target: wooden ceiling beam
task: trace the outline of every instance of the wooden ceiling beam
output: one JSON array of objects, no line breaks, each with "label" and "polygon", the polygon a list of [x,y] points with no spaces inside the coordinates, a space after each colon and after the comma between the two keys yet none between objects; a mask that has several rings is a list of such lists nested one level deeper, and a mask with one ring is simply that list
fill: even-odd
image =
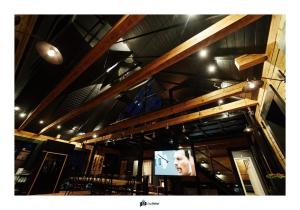
[{"label": "wooden ceiling beam", "polygon": [[237,101],[211,108],[185,115],[181,115],[181,116],[162,121],[151,124],[138,127],[137,128],[127,129],[125,131],[121,131],[116,133],[110,134],[93,139],[88,140],[84,143],[90,144],[88,143],[94,143],[111,139],[115,139],[124,137],[128,137],[133,134],[142,133],[155,130],[169,126],[172,126],[189,122],[205,118],[225,112],[232,111],[245,108],[248,107],[255,106],[257,105],[257,101],[248,99],[244,99]]},{"label": "wooden ceiling beam", "polygon": [[80,107],[71,111],[65,115],[56,120],[41,130],[40,133],[44,133],[55,126],[63,123],[85,112],[86,112],[107,100],[115,96],[121,92],[131,88],[132,87],[151,77],[153,75],[174,64],[183,59],[196,52],[200,49],[209,46],[209,45],[218,41],[232,33],[261,18],[264,15],[228,15],[228,16],[219,21],[191,38],[148,64],[140,70],[125,79],[121,82],[116,84],[106,91],[105,91],[95,98],[89,101]]},{"label": "wooden ceiling beam", "polygon": [[22,130],[19,130],[15,129],[15,136],[21,137],[32,140],[45,141],[50,140],[57,141],[70,144],[73,144],[77,147],[81,147],[81,144],[77,142],[70,142],[65,140],[52,137],[51,136],[41,135],[34,133]]},{"label": "wooden ceiling beam", "polygon": [[266,54],[247,54],[238,57],[234,59],[236,67],[237,67],[239,71],[245,70],[249,68],[262,63],[268,59],[266,58],[268,58]]},{"label": "wooden ceiling beam", "polygon": [[185,111],[207,104],[217,101],[219,99],[239,94],[243,92],[243,88],[246,84],[246,81],[238,84],[214,91],[209,93],[195,98],[176,105],[162,109],[161,110],[142,115],[142,116],[130,119],[125,120],[108,126],[102,129],[91,132],[83,135],[77,136],[72,138],[71,141],[76,141],[90,137],[95,134],[98,135],[102,135],[106,133],[110,133],[127,128],[142,124],[175,114]]},{"label": "wooden ceiling beam", "polygon": [[90,50],[79,62],[70,72],[40,103],[28,116],[21,125],[18,129],[23,129],[42,111],[59,95],[75,80],[84,72],[94,63],[117,41],[123,36],[139,22],[145,17],[142,15],[125,15],[114,25],[98,43],[95,47]]},{"label": "wooden ceiling beam", "polygon": [[20,62],[26,48],[29,41],[34,27],[38,17],[37,15],[17,15],[14,17],[17,18],[16,16],[19,16],[21,20],[19,24],[15,27],[15,39],[19,41],[18,42],[17,48],[15,52],[15,72],[17,72]]}]

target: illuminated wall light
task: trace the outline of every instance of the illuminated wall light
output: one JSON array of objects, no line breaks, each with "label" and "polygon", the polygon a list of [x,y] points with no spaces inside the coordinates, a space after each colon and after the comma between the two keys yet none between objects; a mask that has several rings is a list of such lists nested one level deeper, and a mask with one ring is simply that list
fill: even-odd
[{"label": "illuminated wall light", "polygon": [[214,73],[216,70],[216,66],[212,64],[211,63],[208,67],[208,72],[210,73]]},{"label": "illuminated wall light", "polygon": [[20,113],[19,116],[20,118],[24,118],[27,114],[24,112]]},{"label": "illuminated wall light", "polygon": [[16,111],[20,111],[21,110],[19,106],[15,106],[14,109]]}]

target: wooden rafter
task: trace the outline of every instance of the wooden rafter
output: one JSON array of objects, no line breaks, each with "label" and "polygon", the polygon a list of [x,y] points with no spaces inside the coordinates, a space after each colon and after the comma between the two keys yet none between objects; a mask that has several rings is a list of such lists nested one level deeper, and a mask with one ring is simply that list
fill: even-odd
[{"label": "wooden rafter", "polygon": [[30,39],[30,36],[37,20],[38,16],[34,15],[20,15],[21,21],[16,27],[15,32],[15,37],[18,41],[19,42],[17,46],[17,48],[15,52],[15,70],[16,72],[18,68],[23,54]]},{"label": "wooden rafter", "polygon": [[19,129],[23,129],[42,111],[61,93],[75,80],[94,63],[117,41],[123,36],[139,22],[145,17],[142,15],[126,15],[121,18],[103,38],[99,41],[97,45],[88,52],[70,72],[40,103],[28,116],[23,122],[19,128]]},{"label": "wooden rafter", "polygon": [[266,54],[246,54],[248,55],[243,55],[236,58],[235,59],[235,64],[239,71],[245,70],[256,65],[263,63],[268,58]]},{"label": "wooden rafter", "polygon": [[244,99],[226,104],[208,109],[177,117],[162,121],[154,123],[154,124],[150,123],[147,125],[141,126],[136,128],[128,129],[124,131],[119,132],[103,136],[93,139],[87,140],[86,143],[94,143],[111,139],[121,138],[124,137],[129,136],[133,134],[141,133],[155,130],[169,126],[173,126],[179,124],[181,124],[205,118],[225,112],[232,111],[245,108],[248,107],[255,106],[257,105],[257,101],[248,99]]},{"label": "wooden rafter", "polygon": [[70,142],[65,140],[52,137],[51,136],[41,135],[34,133],[26,131],[20,130],[15,129],[15,136],[17,136],[32,140],[45,141],[50,140],[57,141],[65,143],[69,143],[73,144],[78,147],[81,147],[80,143],[74,142]]},{"label": "wooden rafter", "polygon": [[77,141],[85,138],[90,137],[95,134],[100,135],[107,133],[111,133],[119,130],[132,127],[137,125],[146,123],[152,121],[178,113],[185,111],[207,104],[217,101],[219,99],[239,94],[243,91],[243,87],[246,85],[246,81],[238,84],[225,88],[218,90],[212,92],[195,98],[184,102],[161,110],[146,114],[142,116],[122,121],[118,123],[113,124],[102,129],[98,130],[79,136],[73,137],[70,141]]},{"label": "wooden rafter", "polygon": [[89,101],[80,107],[71,111],[65,115],[61,117],[42,129],[39,133],[44,133],[55,126],[63,123],[85,112],[86,112],[107,100],[115,96],[121,92],[127,90],[145,80],[155,74],[170,66],[194,53],[200,49],[206,47],[215,42],[238,30],[255,21],[262,17],[262,15],[229,15],[223,19],[204,30],[178,46],[168,52],[147,65],[137,72],[128,77],[121,82],[113,86],[109,90],[105,91],[95,98]]}]

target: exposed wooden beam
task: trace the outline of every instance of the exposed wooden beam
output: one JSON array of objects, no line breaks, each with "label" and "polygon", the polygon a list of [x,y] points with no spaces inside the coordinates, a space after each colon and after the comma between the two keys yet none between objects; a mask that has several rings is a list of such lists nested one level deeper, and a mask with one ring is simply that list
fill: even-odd
[{"label": "exposed wooden beam", "polygon": [[23,122],[19,128],[19,129],[23,129],[43,110],[61,93],[75,80],[94,63],[117,41],[123,36],[139,22],[145,17],[142,15],[126,15],[121,18],[103,38],[99,41],[97,45],[88,52],[70,72],[40,103],[28,116]]},{"label": "exposed wooden beam", "polygon": [[16,48],[15,55],[15,73],[17,70],[23,54],[30,38],[30,36],[35,25],[36,21],[38,17],[37,15],[19,15],[21,19],[20,23],[16,26],[15,31],[15,37],[18,41],[17,50]]},{"label": "exposed wooden beam", "polygon": [[70,142],[62,139],[58,139],[50,136],[42,135],[41,135],[34,133],[22,130],[19,130],[15,129],[15,136],[23,137],[24,138],[34,140],[45,141],[50,140],[57,141],[65,143],[73,144],[77,147],[81,147],[80,143],[74,142]]},{"label": "exposed wooden beam", "polygon": [[217,101],[219,99],[224,98],[241,93],[243,91],[243,87],[246,85],[246,81],[238,84],[225,88],[218,90],[212,92],[195,98],[173,106],[162,109],[161,110],[146,114],[142,116],[122,121],[118,123],[113,124],[102,129],[98,130],[79,136],[73,137],[70,141],[77,141],[86,138],[90,137],[95,134],[100,135],[107,133],[115,132],[115,131],[127,128],[146,123],[152,121],[175,114],[185,111],[207,104]]},{"label": "exposed wooden beam", "polygon": [[93,108],[102,103],[106,100],[113,97],[123,91],[127,90],[166,68],[196,52],[200,49],[206,47],[211,44],[242,28],[247,25],[257,20],[263,16],[261,15],[230,15],[199,33],[183,43],[168,52],[152,62],[148,64],[140,70],[136,72],[122,81],[113,86],[108,90],[102,93],[97,97],[89,101],[80,107],[72,111],[61,117],[52,123],[41,130],[40,133],[43,133],[55,126],[62,123],[67,121],[83,113],[88,111]]},{"label": "exposed wooden beam", "polygon": [[142,126],[115,133],[103,136],[93,139],[87,140],[86,143],[95,143],[100,141],[104,141],[110,139],[114,139],[129,136],[133,134],[141,133],[155,130],[169,126],[173,126],[179,124],[181,124],[205,118],[225,112],[232,111],[245,108],[248,107],[257,105],[257,101],[252,100],[248,99],[243,99],[238,101],[226,104],[208,109],[177,117],[147,125]]},{"label": "exposed wooden beam", "polygon": [[243,55],[236,58],[235,59],[235,64],[239,71],[241,71],[249,68],[262,63],[266,60],[267,60],[267,55],[265,54],[246,54],[248,55]]}]

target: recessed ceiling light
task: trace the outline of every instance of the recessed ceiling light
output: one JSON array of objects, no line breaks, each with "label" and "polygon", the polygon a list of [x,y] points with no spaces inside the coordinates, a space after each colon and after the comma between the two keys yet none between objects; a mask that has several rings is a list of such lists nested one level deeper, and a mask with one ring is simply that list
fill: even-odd
[{"label": "recessed ceiling light", "polygon": [[97,134],[93,134],[92,136],[93,138],[97,138],[99,136]]},{"label": "recessed ceiling light", "polygon": [[14,110],[16,111],[20,111],[20,107],[19,106],[15,106]]},{"label": "recessed ceiling light", "polygon": [[251,80],[250,82],[249,80],[243,88],[244,93],[245,92],[249,92],[259,88],[263,86],[264,82],[261,80]]},{"label": "recessed ceiling light", "polygon": [[218,102],[219,106],[220,105],[224,103],[223,99],[219,99]]},{"label": "recessed ceiling light", "polygon": [[243,130],[243,131],[247,133],[249,133],[253,131],[253,128],[248,126]]},{"label": "recessed ceiling light", "polygon": [[59,139],[61,138],[61,134],[57,134],[56,138]]},{"label": "recessed ceiling light", "polygon": [[211,63],[208,67],[208,72],[210,73],[214,73],[216,70],[216,66],[212,64]]},{"label": "recessed ceiling light", "polygon": [[202,58],[206,58],[208,54],[208,53],[207,49],[202,49],[201,51],[200,49],[199,56]]},{"label": "recessed ceiling light", "polygon": [[44,122],[45,121],[41,120],[40,119],[39,124],[44,124]]},{"label": "recessed ceiling light", "polygon": [[61,125],[57,125],[57,129],[61,129]]},{"label": "recessed ceiling light", "polygon": [[24,118],[27,114],[24,112],[20,113],[19,116],[20,118]]}]

